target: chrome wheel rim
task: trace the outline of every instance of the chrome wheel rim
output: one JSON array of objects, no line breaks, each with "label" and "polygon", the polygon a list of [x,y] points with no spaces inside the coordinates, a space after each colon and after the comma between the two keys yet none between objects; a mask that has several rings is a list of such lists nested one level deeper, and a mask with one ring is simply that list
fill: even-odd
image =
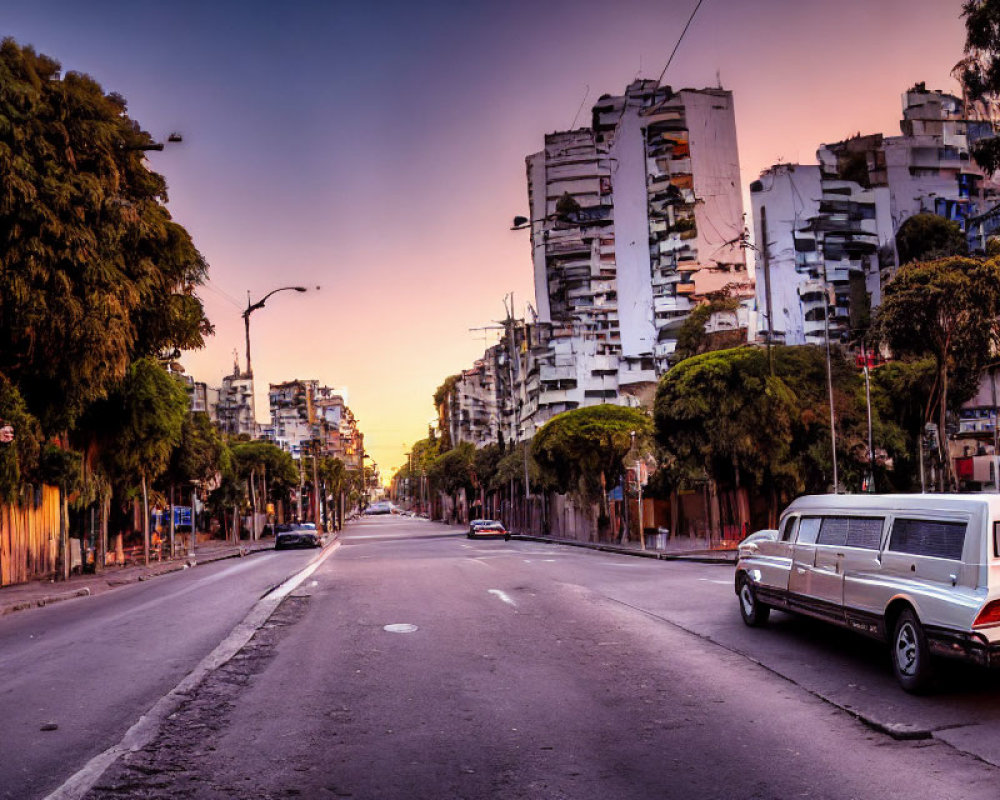
[{"label": "chrome wheel rim", "polygon": [[916,631],[911,623],[907,622],[900,627],[897,635],[895,651],[897,667],[902,674],[909,676],[915,674],[918,660]]},{"label": "chrome wheel rim", "polygon": [[751,617],[754,612],[754,598],[752,592],[748,583],[744,582],[741,588],[740,595],[741,606],[745,617]]}]

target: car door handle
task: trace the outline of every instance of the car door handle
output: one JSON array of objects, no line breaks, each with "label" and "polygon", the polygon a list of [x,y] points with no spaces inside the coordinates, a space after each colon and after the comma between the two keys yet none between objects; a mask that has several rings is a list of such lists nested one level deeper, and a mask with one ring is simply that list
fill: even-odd
[{"label": "car door handle", "polygon": [[807,571],[803,568],[799,567],[798,569],[797,567],[797,573],[801,575],[806,573],[804,572]]}]

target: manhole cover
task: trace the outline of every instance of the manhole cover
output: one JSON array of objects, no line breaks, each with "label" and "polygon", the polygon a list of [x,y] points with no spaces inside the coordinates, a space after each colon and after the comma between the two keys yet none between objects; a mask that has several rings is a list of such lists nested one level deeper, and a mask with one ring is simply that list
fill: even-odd
[{"label": "manhole cover", "polygon": [[419,629],[416,625],[407,623],[398,623],[396,624],[389,624],[384,626],[384,630],[388,632],[399,633],[410,633],[415,632]]}]

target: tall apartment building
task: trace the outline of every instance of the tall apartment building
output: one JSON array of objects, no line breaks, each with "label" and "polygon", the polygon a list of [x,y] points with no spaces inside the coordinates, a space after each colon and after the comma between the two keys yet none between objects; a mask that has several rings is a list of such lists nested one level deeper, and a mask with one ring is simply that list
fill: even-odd
[{"label": "tall apartment building", "polygon": [[831,338],[846,341],[870,309],[880,304],[882,288],[893,276],[897,267],[894,236],[902,222],[919,212],[932,212],[958,222],[962,228],[996,204],[996,187],[969,156],[970,137],[992,134],[991,124],[965,118],[961,99],[919,84],[904,94],[900,136],[867,135],[819,147],[816,165],[777,165],[763,172],[750,188],[755,233],[757,296],[760,331],[788,344],[823,343],[826,309],[829,302]]},{"label": "tall apartment building", "polygon": [[225,433],[233,435],[246,435],[253,439],[258,437],[259,429],[255,414],[254,385],[252,373],[241,372],[238,362],[234,362],[234,372],[224,377],[220,388],[217,409],[219,427]]},{"label": "tall apartment building", "polygon": [[537,373],[537,402],[523,400],[522,427],[527,436],[560,411],[604,402],[634,404],[649,399],[659,376],[668,368],[680,326],[699,299],[727,288],[746,294],[750,286],[742,249],[743,213],[732,94],[721,89],[675,91],[654,81],[636,81],[620,96],[603,96],[592,109],[592,127],[546,135],[544,150],[526,158],[537,319],[529,327],[538,329],[537,335],[518,352],[525,384]]},{"label": "tall apartment building", "polygon": [[500,429],[500,402],[496,377],[498,358],[497,346],[486,351],[483,358],[476,361],[472,368],[463,371],[456,380],[449,400],[451,407],[448,417],[450,438],[453,443],[470,442],[478,448],[497,441]]}]

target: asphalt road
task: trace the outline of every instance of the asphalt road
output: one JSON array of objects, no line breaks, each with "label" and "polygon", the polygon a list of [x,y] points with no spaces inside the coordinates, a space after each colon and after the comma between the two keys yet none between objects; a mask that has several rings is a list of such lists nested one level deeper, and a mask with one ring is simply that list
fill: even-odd
[{"label": "asphalt road", "polygon": [[873,729],[825,698],[822,691],[850,693],[893,709],[901,724],[922,725],[921,715],[976,713],[987,727],[997,705],[980,677],[928,701],[904,695],[893,683],[881,648],[780,614],[766,631],[747,630],[739,620],[729,567],[652,561],[529,542],[469,541],[456,529],[414,520],[379,517],[349,527],[341,547],[285,602],[237,657],[209,677],[163,724],[153,743],[125,757],[97,781],[88,798],[252,797],[463,798],[997,798],[1000,770],[935,738],[903,742]]},{"label": "asphalt road", "polygon": [[298,570],[316,553],[312,551],[265,551],[244,559],[221,561],[117,589],[112,592],[22,612],[0,619],[0,798],[19,800],[44,796],[93,756],[118,742],[133,723],[186,676],[244,617],[264,593]]}]

